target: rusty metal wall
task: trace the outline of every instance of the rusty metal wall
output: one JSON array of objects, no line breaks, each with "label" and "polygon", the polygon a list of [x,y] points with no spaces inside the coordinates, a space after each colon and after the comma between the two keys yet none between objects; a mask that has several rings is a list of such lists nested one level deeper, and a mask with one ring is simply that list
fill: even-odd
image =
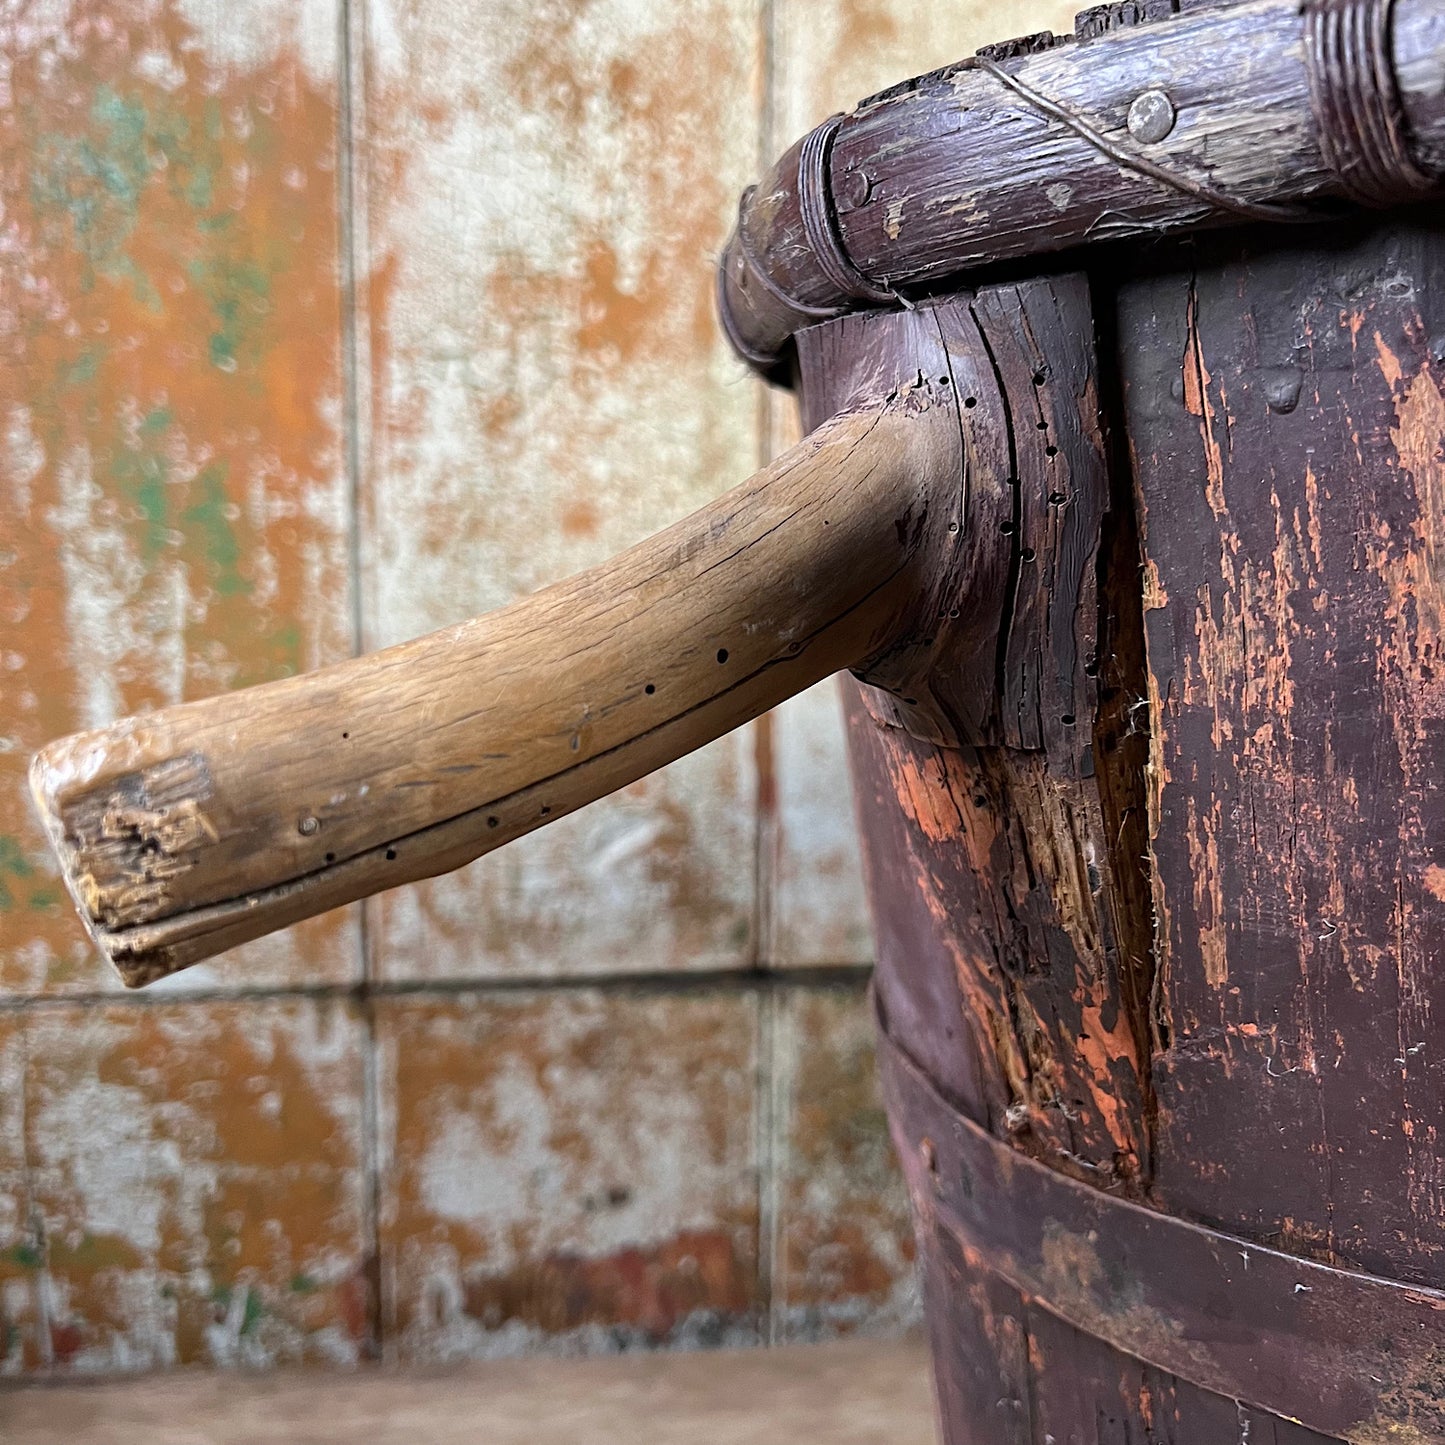
[{"label": "rusty metal wall", "polygon": [[195,1363],[422,1361],[523,1351],[767,1341],[897,1326],[915,1315],[910,1236],[875,1093],[862,990],[869,954],[835,698],[828,688],[474,867],[266,939],[140,996],[122,996],[72,919],[24,796],[25,760],[45,739],[125,712],[284,675],[490,608],[641,537],[749,472],[795,425],[727,356],[711,317],[711,266],[741,187],[797,132],[869,91],[1007,34],[1070,21],[1058,0],[938,6],[875,0],[4,0],[0,5],[0,1374],[99,1372]]}]

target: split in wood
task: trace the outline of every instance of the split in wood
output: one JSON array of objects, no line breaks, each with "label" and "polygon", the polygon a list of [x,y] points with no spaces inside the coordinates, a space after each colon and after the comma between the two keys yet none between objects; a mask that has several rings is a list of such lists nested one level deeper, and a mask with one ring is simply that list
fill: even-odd
[{"label": "split in wood", "polygon": [[921,377],[871,393],[737,489],[609,562],[479,619],[314,673],[136,717],[50,744],[32,763],[32,790],[75,900],[94,938],[131,986],[146,983],[258,936],[385,888],[453,869],[686,754],[836,671],[863,663],[918,627],[917,608],[944,551],[956,548],[960,431],[955,393]]}]

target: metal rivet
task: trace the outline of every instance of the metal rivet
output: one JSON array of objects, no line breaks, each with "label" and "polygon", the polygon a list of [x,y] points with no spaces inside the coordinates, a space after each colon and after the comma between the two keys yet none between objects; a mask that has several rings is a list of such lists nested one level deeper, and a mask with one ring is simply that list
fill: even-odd
[{"label": "metal rivet", "polygon": [[835,182],[835,205],[841,210],[857,209],[867,204],[874,187],[873,177],[863,171],[847,171]]},{"label": "metal rivet", "polygon": [[1268,410],[1276,414],[1287,415],[1295,410],[1300,399],[1302,384],[1302,375],[1295,369],[1282,369],[1266,378],[1265,395]]},{"label": "metal rivet", "polygon": [[1175,125],[1176,113],[1172,100],[1164,90],[1150,89],[1139,94],[1130,105],[1127,115],[1127,127],[1132,137],[1142,143],[1150,144],[1159,142],[1169,135]]},{"label": "metal rivet", "polygon": [[297,830],[304,836],[314,835],[318,830],[320,825],[318,820],[313,816],[308,815],[300,819]]}]

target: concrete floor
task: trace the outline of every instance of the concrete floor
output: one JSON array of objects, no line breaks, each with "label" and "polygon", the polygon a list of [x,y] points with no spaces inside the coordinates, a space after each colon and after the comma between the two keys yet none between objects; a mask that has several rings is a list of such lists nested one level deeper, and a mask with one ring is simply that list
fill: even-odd
[{"label": "concrete floor", "polygon": [[0,1389],[0,1440],[9,1445],[319,1445],[649,1445],[934,1445],[934,1421],[925,1345],[911,1341],[899,1343],[858,1342],[768,1350],[639,1356],[572,1361],[526,1360],[485,1363],[447,1372],[263,1375],[180,1374],[122,1382]]}]

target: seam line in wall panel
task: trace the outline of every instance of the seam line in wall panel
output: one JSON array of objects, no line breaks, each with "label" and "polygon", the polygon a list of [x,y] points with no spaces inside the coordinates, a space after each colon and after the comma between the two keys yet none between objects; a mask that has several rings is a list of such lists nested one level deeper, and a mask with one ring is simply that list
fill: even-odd
[{"label": "seam line in wall panel", "polygon": [[762,83],[759,135],[759,151],[755,173],[760,176],[765,175],[774,158],[777,120],[777,92],[778,80],[776,58],[777,53],[776,0],[760,0],[761,53]]},{"label": "seam line in wall panel", "polygon": [[28,1111],[31,1039],[23,1016],[18,1029],[21,1058],[21,1068],[17,1097],[20,1135],[25,1238],[39,1258],[40,1268],[29,1272],[37,1335],[37,1348],[40,1358],[39,1376],[43,1378],[54,1366],[54,1352],[50,1318],[51,1290],[49,1237],[44,1218],[36,1199],[35,1162],[32,1156],[31,1132]]},{"label": "seam line in wall panel", "polygon": [[761,987],[782,990],[835,987],[856,989],[870,977],[871,965],[843,963],[786,969],[703,969],[682,973],[663,971],[625,975],[378,981],[362,984],[322,984],[226,989],[115,991],[90,990],[39,996],[16,995],[0,998],[0,1014],[104,1006],[140,1008],[219,1003],[254,1003],[272,1000],[407,997],[418,995],[498,995],[595,991],[601,993],[646,996],[703,993],[744,993]]},{"label": "seam line in wall panel", "polygon": [[776,799],[775,713],[767,712],[753,721],[750,727],[754,761],[753,892],[754,934],[750,964],[755,971],[768,972],[776,967],[774,922],[776,869],[778,852],[778,823]]},{"label": "seam line in wall panel", "polygon": [[362,1209],[365,1238],[362,1267],[367,1294],[367,1336],[363,1348],[366,1358],[383,1362],[388,1341],[383,1327],[386,1314],[382,1291],[383,1271],[381,1261],[380,1226],[381,1216],[380,1117],[378,1045],[374,1000],[370,994],[363,992],[357,1002],[365,1044],[362,1065],[362,1115],[364,1172]]},{"label": "seam line in wall panel", "polygon": [[[773,918],[776,847],[775,724],[771,711],[754,720],[749,729],[755,762],[753,846],[753,903],[754,931],[752,964],[763,970],[773,964]],[[765,174],[773,127],[774,53],[774,0],[760,0],[757,13],[759,74],[755,174]],[[769,388],[752,381],[756,397],[754,412],[756,461],[760,469],[771,461],[774,451],[774,408],[779,404]],[[759,1069],[768,1068],[767,1056],[759,1053]]]},{"label": "seam line in wall panel", "polygon": [[756,1087],[755,1098],[755,1148],[757,1164],[757,1252],[758,1336],[760,1345],[771,1346],[775,1343],[774,1319],[775,1253],[777,1218],[775,1105],[774,1100],[776,1015],[779,1004],[779,989],[766,985],[758,990]]},{"label": "seam line in wall panel", "polygon": [[[359,655],[365,648],[361,531],[362,519],[363,444],[362,377],[370,372],[359,303],[358,252],[366,215],[357,181],[358,118],[364,114],[365,0],[337,0],[339,269],[342,357],[342,421],[347,504],[349,590],[352,654]],[[380,1359],[383,1350],[380,1248],[379,1106],[377,1072],[377,1032],[370,990],[374,975],[370,899],[354,905],[355,939],[358,952],[357,986],[352,991],[363,1035],[362,1078],[362,1266],[366,1290],[367,1337],[361,1346],[366,1357]]]},{"label": "seam line in wall panel", "polygon": [[[759,1343],[768,1348],[776,1343],[775,1317],[777,1201],[775,1080],[776,1072],[776,1019],[780,996],[777,978],[768,976],[773,959],[773,877],[776,849],[774,718],[769,712],[751,724],[756,766],[753,844],[754,909],[756,922],[754,965],[767,982],[758,992],[755,1106],[757,1221],[757,1298]],[[766,173],[773,130],[774,50],[774,0],[761,0],[758,8],[760,83],[757,116],[755,174]],[[776,398],[770,388],[753,383],[756,396],[755,415],[757,464],[766,467],[774,454]]]},{"label": "seam line in wall panel", "polygon": [[[758,12],[760,83],[756,150],[754,174],[761,177],[767,174],[772,163],[777,119],[776,92],[778,80],[776,58],[776,0],[760,0]],[[756,390],[757,461],[760,467],[768,465],[776,454],[775,446],[777,431],[775,409],[788,404],[773,387],[760,383],[749,373],[749,382]]]},{"label": "seam line in wall panel", "polygon": [[[777,1223],[775,1158],[774,1039],[781,980],[771,971],[774,844],[773,715],[765,714],[750,725],[755,763],[753,849],[753,901],[754,933],[751,976],[757,990],[756,1074],[754,1095],[757,1220],[756,1257],[759,1343],[767,1347],[775,1343],[773,1290]],[[760,77],[757,112],[755,174],[764,174],[769,163],[773,128],[774,55],[774,0],[760,0],[757,15]],[[756,465],[766,467],[773,455],[775,399],[770,388],[754,383],[756,399],[754,411]],[[718,977],[705,986],[716,988],[725,981]]]},{"label": "seam line in wall panel", "polygon": [[[338,0],[338,133],[339,259],[341,297],[344,461],[347,483],[348,561],[352,654],[359,655],[365,648],[361,530],[362,524],[363,441],[362,377],[368,370],[357,281],[359,238],[365,215],[357,178],[358,119],[364,112],[362,69],[364,61],[364,0]],[[370,899],[356,904],[357,940],[360,952],[359,973],[363,986],[371,981],[375,969],[370,942]]]},{"label": "seam line in wall panel", "polygon": [[357,181],[357,119],[364,107],[359,72],[364,57],[362,0],[338,0],[338,150],[339,280],[341,317],[343,462],[346,478],[350,623],[353,656],[361,653],[365,645],[361,568],[362,436],[361,378],[363,374],[363,338],[359,303],[358,262],[361,189]]}]

